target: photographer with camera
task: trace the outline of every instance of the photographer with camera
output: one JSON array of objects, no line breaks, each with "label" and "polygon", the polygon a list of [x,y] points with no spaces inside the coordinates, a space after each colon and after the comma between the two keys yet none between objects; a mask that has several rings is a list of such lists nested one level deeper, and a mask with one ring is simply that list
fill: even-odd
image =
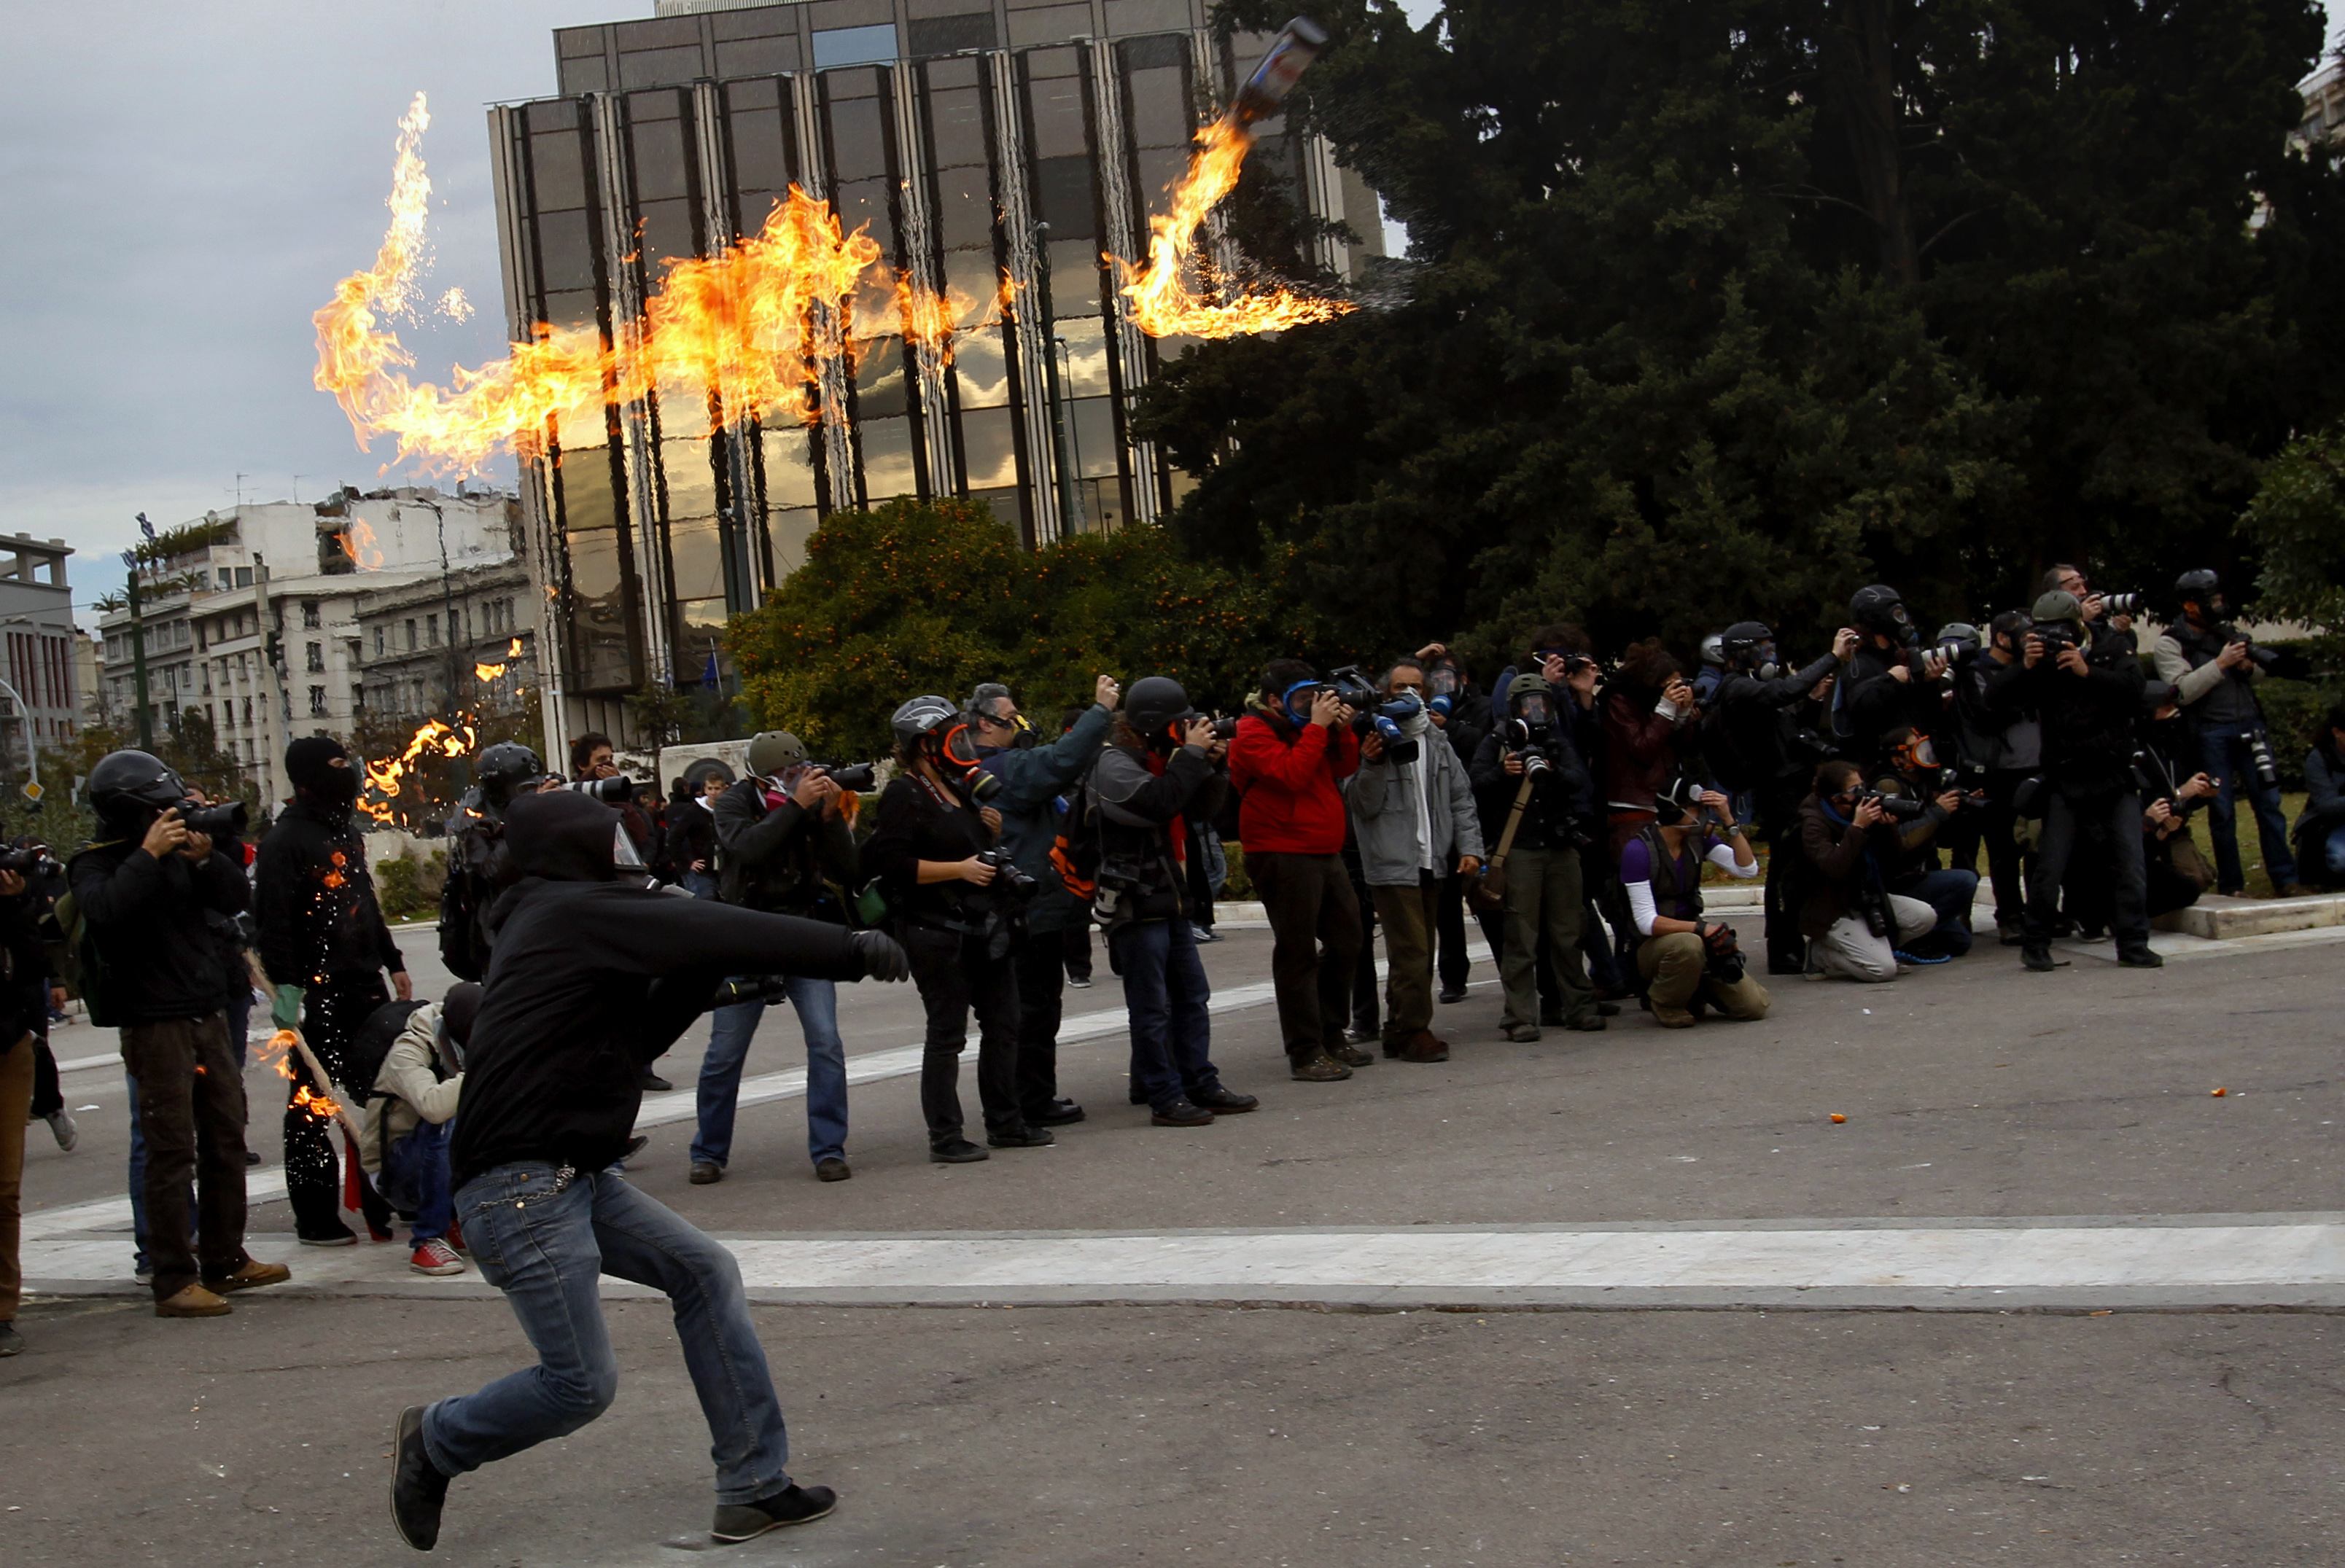
[{"label": "photographer with camera", "polygon": [[517,797],[562,787],[560,779],[549,776],[538,754],[520,743],[503,742],[484,748],[473,761],[474,783],[448,821],[448,868],[441,901],[438,927],[441,956],[447,968],[459,978],[478,981],[485,976],[492,942],[487,915],[507,882],[503,834],[505,811]]},{"label": "photographer with camera", "polygon": [[2023,641],[2024,675],[2005,697],[2007,706],[2032,705],[2041,719],[2045,770],[2039,793],[2043,822],[2035,864],[2031,871],[2023,940],[2023,964],[2031,971],[2048,972],[2059,966],[2049,950],[2064,882],[2080,835],[2090,832],[2104,845],[2111,889],[2111,921],[2121,966],[2157,968],[2164,962],[2149,946],[2140,821],[2142,807],[2132,774],[2133,733],[2146,685],[2131,636],[2095,632],[2073,594],[2057,592],[2039,597],[2032,611],[2032,630]]},{"label": "photographer with camera", "polygon": [[1120,683],[1104,673],[1095,676],[1092,704],[1051,744],[1041,744],[1005,685],[986,682],[973,691],[969,710],[980,765],[1002,785],[993,803],[1001,818],[1000,846],[1018,868],[1036,882],[1039,890],[1025,910],[1025,933],[1014,958],[1019,1003],[1015,1089],[1023,1118],[1029,1127],[1048,1128],[1082,1120],[1083,1108],[1057,1093],[1057,1037],[1062,1018],[1067,929],[1090,918],[1063,885],[1051,860],[1061,821],[1060,800],[1087,774],[1107,743],[1122,697]]},{"label": "photographer with camera", "polygon": [[2293,830],[2300,869],[2310,873],[2320,885],[2331,888],[2345,887],[2345,703],[2338,703],[2328,709],[2315,741],[2304,762],[2308,797]]},{"label": "photographer with camera", "polygon": [[[850,827],[858,798],[826,770],[809,764],[805,745],[788,731],[767,731],[751,738],[743,777],[716,797],[709,810],[720,867],[717,898],[736,906],[841,926],[847,924],[844,890],[858,885],[858,855]],[[845,1150],[848,1118],[848,1081],[834,980],[820,976],[790,974],[777,982],[797,1016],[806,1048],[807,1144],[815,1176],[827,1182],[850,1179]],[[704,1186],[722,1179],[729,1160],[742,1073],[767,1003],[760,996],[715,1008],[696,1089],[696,1130],[689,1150],[689,1182]]]},{"label": "photographer with camera", "polygon": [[1225,1088],[1210,1057],[1210,989],[1192,929],[1189,864],[1199,852],[1199,833],[1221,806],[1227,784],[1217,764],[1223,750],[1212,721],[1197,713],[1177,681],[1153,675],[1135,682],[1087,787],[1097,804],[1098,856],[1094,905],[1105,928],[1112,966],[1122,981],[1130,1026],[1132,1095],[1149,1106],[1152,1126],[1195,1127],[1258,1108],[1258,1099]]},{"label": "photographer with camera", "polygon": [[1830,651],[1801,669],[1787,671],[1779,663],[1774,633],[1763,622],[1745,621],[1730,625],[1720,637],[1721,674],[1703,733],[1703,756],[1722,784],[1752,800],[1771,854],[1764,891],[1765,936],[1770,973],[1796,975],[1805,966],[1791,887],[1797,862],[1798,806],[1816,763],[1822,759],[1814,744],[1802,744],[1802,733],[1817,737],[1821,727],[1799,722],[1799,710],[1853,657],[1861,637],[1852,627],[1839,630]]},{"label": "photographer with camera", "polygon": [[1486,901],[1495,880],[1505,915],[1504,941],[1498,953],[1504,997],[1500,1031],[1509,1041],[1532,1042],[1540,1038],[1542,1015],[1537,973],[1542,937],[1556,976],[1560,1026],[1579,1032],[1605,1029],[1605,1012],[1588,978],[1580,946],[1586,910],[1584,850],[1596,842],[1592,780],[1570,741],[1554,693],[1543,676],[1525,673],[1508,683],[1504,723],[1485,738],[1470,773],[1492,861],[1484,875]]},{"label": "photographer with camera", "polygon": [[1883,886],[1892,894],[1924,902],[1937,913],[1933,929],[1899,946],[1894,955],[1901,964],[1933,965],[1964,956],[1973,945],[1970,914],[1979,878],[1969,866],[1942,867],[1938,862],[1938,845],[1947,827],[1965,812],[1983,809],[1984,798],[1966,795],[1955,782],[1954,770],[1939,763],[1932,737],[1910,728],[1899,728],[1886,735],[1887,768],[1873,784],[1893,829],[1876,844]]},{"label": "photographer with camera", "polygon": [[591,731],[575,737],[571,746],[572,784],[604,786],[588,791],[594,798],[616,806],[639,859],[648,865],[655,856],[660,841],[649,817],[637,802],[634,784],[615,764],[614,743],[608,735]]},{"label": "photographer with camera", "polygon": [[2237,896],[2246,888],[2238,845],[2237,800],[2244,793],[2253,812],[2268,875],[2276,894],[2286,896],[2302,894],[2262,710],[2253,689],[2276,657],[2221,619],[2227,612],[2217,572],[2201,569],[2182,573],[2174,585],[2179,615],[2157,640],[2153,652],[2159,678],[2174,686],[2199,739],[2201,765],[2219,786],[2208,812],[2220,894]]},{"label": "photographer with camera", "polygon": [[1040,889],[997,845],[1003,818],[990,802],[1000,793],[1000,782],[982,769],[967,721],[941,696],[921,695],[901,704],[890,718],[901,771],[879,795],[876,830],[865,848],[865,868],[884,892],[895,934],[907,950],[927,1017],[920,1092],[933,1163],[970,1163],[989,1158],[988,1148],[966,1139],[958,1090],[959,1063],[972,1011],[980,1030],[978,1087],[989,1148],[1019,1148],[1050,1146],[1055,1136],[1025,1121],[1016,1091],[1019,996],[1012,955],[1020,943],[1022,908]]},{"label": "photographer with camera", "polygon": [[[1447,743],[1461,767],[1469,768],[1490,722],[1490,703],[1446,643],[1432,642],[1418,650],[1415,655],[1425,673],[1427,713],[1436,733]],[[1436,969],[1439,983],[1438,1001],[1447,1004],[1464,1000],[1471,962],[1467,949],[1466,880],[1454,873],[1442,878],[1437,893],[1436,916]]]},{"label": "photographer with camera", "polygon": [[[238,1046],[227,1037],[218,953],[205,912],[236,914],[248,905],[249,889],[241,865],[215,848],[211,835],[239,832],[244,807],[199,807],[176,773],[149,754],[127,749],[110,754],[94,767],[84,788],[102,835],[75,856],[66,868],[74,910],[64,925],[78,929],[84,996],[93,1015],[119,1026],[125,1067],[132,1079],[146,1150],[143,1203],[157,1317],[218,1317],[231,1310],[226,1292],[285,1280],[290,1270],[256,1262],[245,1251],[245,1096]],[[192,1182],[198,1217],[188,1212]]]},{"label": "photographer with camera", "polygon": [[728,1543],[822,1516],[835,1502],[829,1490],[791,1482],[783,1416],[733,1255],[609,1168],[627,1151],[641,1100],[640,1066],[678,1039],[729,974],[780,973],[900,981],[909,971],[904,951],[885,936],[668,895],[619,872],[624,830],[611,806],[566,792],[519,799],[507,812],[507,845],[518,880],[500,903],[497,957],[473,1020],[450,1158],[454,1217],[485,1280],[503,1292],[539,1359],[474,1392],[402,1411],[395,1430],[391,1508],[401,1539],[421,1551],[435,1545],[450,1479],[587,1425],[615,1398],[619,1368],[604,1315],[599,1275],[645,1285],[669,1297],[675,1327],[710,1433],[717,1479],[713,1538]]},{"label": "photographer with camera", "polygon": [[[274,987],[270,1016],[278,1028],[298,1028],[328,1074],[349,1088],[346,1057],[350,1038],[374,1009],[391,996],[381,977],[387,971],[400,1001],[412,999],[412,982],[380,910],[353,811],[361,779],[340,741],[311,735],[289,743],[284,763],[295,794],[259,847],[253,881],[254,915],[261,965]],[[331,1092],[326,1085],[306,1085],[298,1077],[286,1083],[283,1141],[287,1187],[299,1241],[311,1246],[352,1246],[356,1234],[342,1221],[332,1129],[293,1098],[306,1087],[318,1093]],[[369,1229],[380,1238],[390,1235],[391,1210],[369,1183],[359,1184]]]},{"label": "photographer with camera", "polygon": [[1880,764],[1888,733],[1907,726],[1934,735],[1944,723],[1940,681],[1947,666],[1943,656],[1919,648],[1919,632],[1895,588],[1875,583],[1859,591],[1851,600],[1848,621],[1860,634],[1860,645],[1842,674],[1835,694],[1833,732],[1849,754],[1867,767]]},{"label": "photographer with camera", "polygon": [[[2217,878],[2188,831],[2188,817],[2218,790],[2210,776],[2197,767],[2198,747],[2188,720],[2181,714],[2178,693],[2165,681],[2150,681],[2144,691],[2145,715],[2139,726],[2134,761],[2135,781],[2143,801],[2142,827],[2147,911],[2151,918],[2192,905]],[[2079,907],[2079,894],[2102,893],[2101,903],[2106,903],[2104,888],[2079,888],[2072,876],[2068,894],[2071,909]],[[2107,911],[2088,905],[2086,917],[2094,924],[2107,925]]]},{"label": "photographer with camera", "polygon": [[1609,839],[1606,863],[1617,865],[1618,853],[1655,818],[1657,793],[1677,774],[1698,736],[1699,704],[1679,663],[1656,639],[1646,639],[1627,648],[1600,701],[1604,740],[1602,773]]},{"label": "photographer with camera", "polygon": [[2057,563],[2047,569],[2040,577],[2036,591],[2038,595],[2055,592],[2067,592],[2078,602],[2086,623],[2099,632],[2131,633],[2137,613],[2144,608],[2144,595],[2135,592],[2104,594],[2093,589],[2083,569],[2074,564]]},{"label": "photographer with camera", "polygon": [[2033,623],[2024,612],[2005,612],[1995,617],[1980,647],[1956,661],[1951,731],[1964,781],[1985,797],[1982,804],[1961,814],[1939,835],[1955,867],[1974,867],[1978,845],[1985,845],[2001,946],[2019,946],[2023,940],[2026,868],[2033,856],[2019,838],[2017,804],[2023,784],[2041,773],[2042,729],[2029,696],[2023,643]]},{"label": "photographer with camera", "polygon": [[1657,820],[1629,844],[1621,854],[1620,877],[1639,941],[1635,960],[1648,987],[1645,1003],[1657,1023],[1666,1027],[1691,1027],[1711,1007],[1738,1022],[1763,1019],[1772,1000],[1763,986],[1749,976],[1735,928],[1722,922],[1704,921],[1700,885],[1703,864],[1714,865],[1739,881],[1758,876],[1756,858],[1722,792],[1703,789],[1691,774],[1682,774],[1656,795]]},{"label": "photographer with camera", "polygon": [[1378,727],[1362,741],[1362,764],[1345,790],[1364,873],[1385,936],[1387,966],[1383,1055],[1412,1062],[1447,1060],[1448,1045],[1432,1033],[1435,929],[1441,885],[1447,877],[1471,877],[1480,867],[1483,845],[1467,768],[1431,722],[1425,703],[1426,672],[1415,661],[1402,661],[1386,671],[1381,685],[1386,700],[1375,712]]},{"label": "photographer with camera", "polygon": [[1806,865],[1801,929],[1809,941],[1809,975],[1877,984],[1895,979],[1901,971],[1896,951],[1930,932],[1938,924],[1939,912],[1922,900],[1888,892],[1883,868],[1897,855],[1896,824],[1885,798],[1864,785],[1863,771],[1851,762],[1836,759],[1819,765],[1813,789],[1802,806],[1802,850]]},{"label": "photographer with camera", "polygon": [[1293,1078],[1313,1082],[1340,1081],[1376,1058],[1345,1042],[1344,1028],[1355,963],[1364,937],[1362,916],[1343,858],[1348,819],[1341,784],[1357,770],[1360,743],[1350,726],[1355,709],[1300,660],[1278,659],[1264,667],[1261,691],[1248,701],[1229,750],[1229,783],[1240,792],[1240,836],[1247,867],[1274,934],[1272,964],[1277,1014]]}]

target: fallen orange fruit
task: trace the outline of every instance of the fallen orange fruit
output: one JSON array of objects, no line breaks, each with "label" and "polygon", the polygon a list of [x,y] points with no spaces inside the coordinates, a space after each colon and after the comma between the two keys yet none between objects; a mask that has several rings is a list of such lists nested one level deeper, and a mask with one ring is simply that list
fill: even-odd
[{"label": "fallen orange fruit", "polygon": [[2218,1087],[2210,1091],[2213,1098],[2224,1098],[2227,1094],[2227,1087]]},{"label": "fallen orange fruit", "polygon": [[1841,1124],[1846,1121],[1846,1117],[1841,1113],[1831,1113],[1830,1121],[1835,1124]]}]

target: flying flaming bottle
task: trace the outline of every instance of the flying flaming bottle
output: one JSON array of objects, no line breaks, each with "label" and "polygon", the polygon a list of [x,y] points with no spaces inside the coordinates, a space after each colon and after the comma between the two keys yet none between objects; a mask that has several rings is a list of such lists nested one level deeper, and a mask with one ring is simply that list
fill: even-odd
[{"label": "flying flaming bottle", "polygon": [[1228,112],[1228,117],[1240,126],[1248,126],[1274,114],[1302,72],[1313,62],[1328,41],[1326,32],[1309,17],[1299,15],[1289,20],[1236,94]]}]

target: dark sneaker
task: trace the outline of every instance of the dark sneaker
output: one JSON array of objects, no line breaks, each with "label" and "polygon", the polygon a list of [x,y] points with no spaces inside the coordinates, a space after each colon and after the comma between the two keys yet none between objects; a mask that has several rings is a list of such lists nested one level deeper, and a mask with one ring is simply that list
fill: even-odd
[{"label": "dark sneaker", "polygon": [[1621,1008],[1618,1004],[1606,1001],[1598,1001],[1594,1009],[1599,1017],[1609,1017],[1620,1016]]},{"label": "dark sneaker", "polygon": [[1607,1016],[1599,1011],[1592,1011],[1568,1019],[1564,1027],[1568,1030],[1579,1032],[1602,1032],[1608,1027]]},{"label": "dark sneaker", "polygon": [[436,1544],[449,1478],[435,1469],[425,1452],[421,1432],[424,1406],[403,1409],[395,1424],[391,1508],[394,1525],[403,1541],[417,1551],[431,1551]]},{"label": "dark sneaker", "polygon": [[227,1275],[202,1280],[204,1287],[216,1293],[225,1294],[232,1291],[282,1283],[290,1280],[292,1274],[287,1266],[248,1259],[240,1268]]},{"label": "dark sneaker", "polygon": [[843,1158],[833,1157],[818,1161],[815,1166],[815,1174],[818,1180],[825,1182],[836,1182],[850,1179],[852,1175],[850,1167]]},{"label": "dark sneaker", "polygon": [[22,1353],[25,1348],[25,1340],[12,1321],[0,1321],[0,1358],[11,1357]]},{"label": "dark sneaker", "polygon": [[1536,1043],[1541,1038],[1541,1030],[1538,1025],[1524,1023],[1502,1025],[1502,1036],[1509,1041],[1519,1043]]},{"label": "dark sneaker", "polygon": [[990,1156],[987,1150],[963,1138],[956,1137],[949,1139],[932,1144],[929,1158],[933,1163],[972,1163],[988,1159]]},{"label": "dark sneaker", "polygon": [[2120,966],[2131,968],[2158,968],[2164,966],[2163,956],[2151,949],[2146,947],[2141,949],[2121,952],[2118,957]]},{"label": "dark sneaker", "polygon": [[1445,987],[1437,993],[1437,1001],[1442,1004],[1455,1004],[1463,1001],[1467,995],[1466,988],[1460,987]]},{"label": "dark sneaker", "polygon": [[[1344,1033],[1342,1043],[1355,1046],[1363,1045],[1375,1041],[1380,1037],[1381,1028],[1373,1021],[1364,1023],[1356,1022]],[[1325,1048],[1330,1056],[1336,1056],[1338,1052],[1338,1044],[1331,1043]]]},{"label": "dark sneaker", "polygon": [[1045,1108],[1039,1113],[1030,1112],[1025,1118],[1030,1126],[1051,1127],[1080,1122],[1085,1118],[1085,1113],[1081,1106],[1069,1098],[1061,1098],[1050,1101]]},{"label": "dark sneaker", "polygon": [[688,1182],[693,1185],[710,1185],[721,1181],[724,1176],[723,1167],[710,1161],[692,1161],[688,1174]]},{"label": "dark sneaker", "polygon": [[1162,1127],[1199,1127],[1212,1124],[1215,1118],[1213,1113],[1185,1098],[1180,1098],[1152,1111],[1152,1125]]},{"label": "dark sneaker", "polygon": [[671,1092],[674,1087],[674,1084],[647,1067],[643,1069],[639,1077],[639,1086],[644,1091],[659,1093]]},{"label": "dark sneaker", "polygon": [[1080,989],[1092,988],[1093,983],[1092,976],[1088,972],[1081,975],[1069,975],[1066,984],[1070,988]]},{"label": "dark sneaker", "polygon": [[1193,1104],[1219,1115],[1243,1114],[1258,1108],[1260,1102],[1256,1097],[1241,1094],[1217,1084],[1210,1087],[1196,1091],[1190,1096]]},{"label": "dark sneaker", "polygon": [[1356,1067],[1371,1065],[1377,1059],[1373,1054],[1347,1044],[1331,1045],[1325,1047],[1325,1055],[1331,1059],[1342,1065]]},{"label": "dark sneaker", "polygon": [[2041,945],[2029,945],[2023,947],[2022,959],[2025,969],[2036,972],[2050,972],[2059,966],[2059,961],[2056,961],[2047,946]]},{"label": "dark sneaker", "polygon": [[730,1544],[746,1541],[775,1529],[811,1522],[830,1513],[836,1505],[836,1495],[832,1489],[821,1486],[805,1487],[794,1483],[782,1492],[745,1504],[718,1504],[710,1533],[713,1542]]},{"label": "dark sneaker", "polygon": [[1311,1082],[1332,1082],[1349,1078],[1353,1075],[1350,1067],[1323,1053],[1313,1057],[1291,1061],[1290,1075],[1294,1080]]},{"label": "dark sneaker", "polygon": [[986,1142],[990,1148],[1013,1148],[1050,1147],[1055,1143],[1055,1136],[1047,1129],[1029,1128],[1020,1126],[998,1131],[989,1130]]},{"label": "dark sneaker", "polygon": [[297,1239],[301,1245],[316,1247],[341,1247],[357,1245],[357,1235],[349,1227],[337,1221],[331,1230],[323,1230],[314,1233],[298,1233]]}]

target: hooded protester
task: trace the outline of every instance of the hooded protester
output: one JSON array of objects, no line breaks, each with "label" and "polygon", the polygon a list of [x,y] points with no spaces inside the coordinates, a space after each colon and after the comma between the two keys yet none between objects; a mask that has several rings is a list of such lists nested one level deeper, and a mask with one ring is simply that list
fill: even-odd
[{"label": "hooded protester", "polygon": [[731,1543],[827,1513],[835,1494],[789,1479],[784,1421],[733,1255],[608,1168],[628,1149],[643,1064],[675,1043],[730,974],[782,973],[901,981],[910,972],[903,951],[886,935],[664,894],[619,871],[620,815],[580,794],[559,793],[517,799],[506,814],[506,849],[518,879],[494,906],[495,948],[465,1054],[462,1108],[450,1148],[454,1216],[486,1280],[504,1291],[540,1361],[473,1393],[404,1410],[396,1426],[391,1506],[401,1536],[421,1551],[435,1544],[449,1478],[584,1427],[615,1398],[618,1367],[602,1314],[597,1275],[606,1274],[665,1291],[713,1442],[717,1500],[712,1537]]},{"label": "hooded protester", "polygon": [[[412,984],[379,907],[354,808],[362,777],[340,743],[324,735],[296,739],[286,748],[286,770],[296,792],[260,845],[253,876],[257,946],[274,991],[270,1016],[279,1028],[298,1028],[330,1076],[354,1092],[371,1087],[346,1082],[346,1057],[351,1039],[375,1008],[391,997],[382,980],[386,970],[401,1001],[412,999]],[[312,1246],[352,1246],[357,1236],[341,1219],[330,1125],[293,1102],[301,1088],[330,1092],[297,1077],[288,1081],[283,1130],[287,1187],[299,1240]],[[360,1181],[358,1193],[371,1233],[380,1240],[391,1237],[391,1210],[370,1184]]]}]

